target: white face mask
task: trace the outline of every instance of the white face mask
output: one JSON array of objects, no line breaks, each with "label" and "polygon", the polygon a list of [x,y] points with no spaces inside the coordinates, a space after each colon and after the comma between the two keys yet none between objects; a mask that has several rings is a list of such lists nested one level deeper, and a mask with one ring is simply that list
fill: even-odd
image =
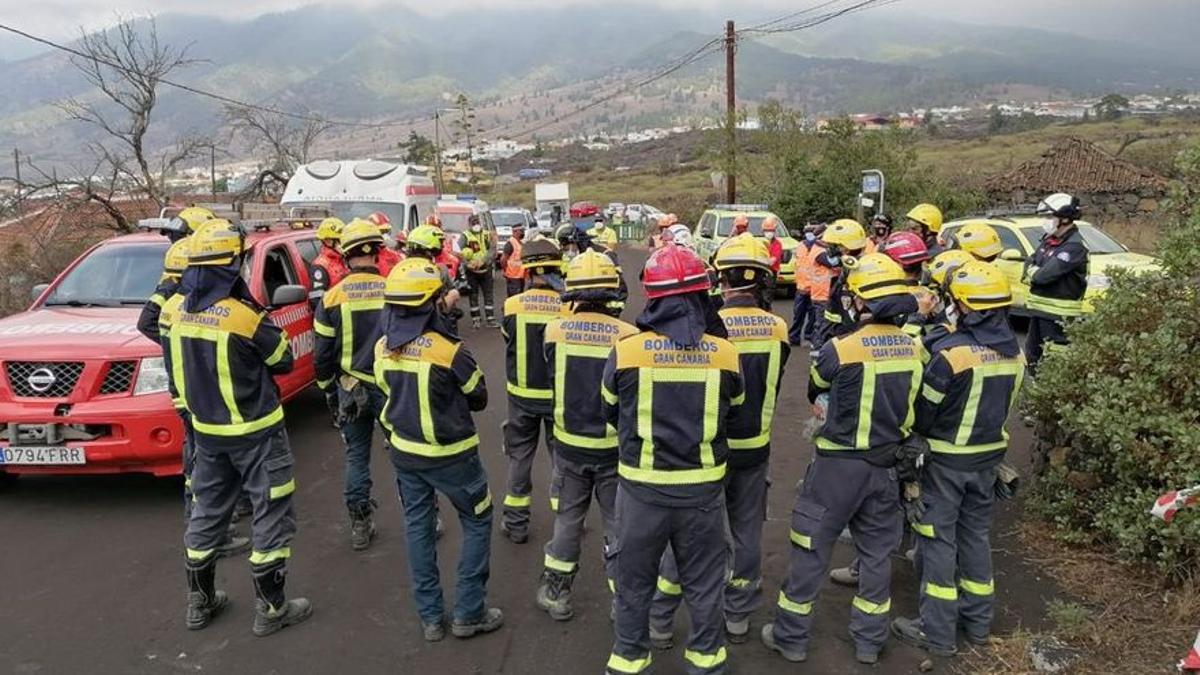
[{"label": "white face mask", "polygon": [[1046,235],[1053,234],[1058,229],[1059,223],[1058,219],[1054,218],[1048,218],[1042,222],[1042,229]]},{"label": "white face mask", "polygon": [[959,318],[958,314],[958,310],[955,304],[949,303],[945,308],[945,314],[948,324],[956,326]]},{"label": "white face mask", "polygon": [[771,240],[775,238],[776,234],[777,233],[770,231],[768,231],[764,233],[764,235],[767,240]]},{"label": "white face mask", "polygon": [[482,231],[482,226],[480,225],[474,225],[470,227],[472,231],[477,233]]}]

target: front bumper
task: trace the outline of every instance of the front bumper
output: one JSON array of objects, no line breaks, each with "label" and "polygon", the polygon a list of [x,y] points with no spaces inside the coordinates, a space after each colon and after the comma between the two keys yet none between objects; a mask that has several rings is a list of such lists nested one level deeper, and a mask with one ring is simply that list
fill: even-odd
[{"label": "front bumper", "polygon": [[[73,404],[36,400],[0,401],[0,425],[25,424],[84,425],[96,434],[95,439],[83,441],[66,440],[58,445],[83,448],[86,462],[81,465],[0,465],[0,471],[15,474],[45,474],[68,475],[129,473],[148,473],[158,476],[179,475],[182,471],[182,453],[184,430],[181,420],[166,393],[133,397],[129,396]],[[0,447],[7,447],[11,441],[6,428],[0,431]]]}]

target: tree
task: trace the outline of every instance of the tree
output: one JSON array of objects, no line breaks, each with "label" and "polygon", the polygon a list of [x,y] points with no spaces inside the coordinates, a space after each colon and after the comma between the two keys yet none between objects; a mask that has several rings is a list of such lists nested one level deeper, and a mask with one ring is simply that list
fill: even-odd
[{"label": "tree", "polygon": [[1000,132],[1004,129],[1005,123],[1004,115],[998,106],[994,105],[989,108],[989,115],[988,134],[995,134]]},{"label": "tree", "polygon": [[172,72],[195,63],[187,54],[187,48],[176,48],[159,42],[156,21],[152,18],[142,22],[123,21],[113,28],[82,34],[75,48],[83,55],[70,57],[72,65],[102,95],[99,103],[89,99],[69,99],[57,105],[71,119],[90,125],[101,133],[103,138],[90,144],[95,166],[88,172],[79,172],[79,189],[85,199],[100,203],[113,219],[115,229],[132,232],[133,226],[113,203],[117,191],[126,191],[152,199],[160,208],[168,204],[166,179],[178,166],[206,144],[203,139],[180,137],[156,155],[150,150],[147,136],[158,100],[159,86]]},{"label": "tree", "polygon": [[464,140],[467,152],[468,178],[469,182],[473,184],[475,180],[475,175],[473,163],[473,152],[472,137],[476,129],[475,123],[476,115],[465,93],[460,93],[455,101],[455,107],[458,112],[458,118],[452,123],[457,131],[457,138]]},{"label": "tree", "polygon": [[1123,116],[1128,110],[1130,103],[1126,97],[1116,93],[1110,93],[1101,98],[1094,108],[1099,119],[1106,120],[1116,120]]},{"label": "tree", "polygon": [[405,150],[404,161],[411,164],[424,165],[430,165],[434,163],[437,151],[436,147],[432,140],[411,129],[407,141],[400,143],[400,147]]},{"label": "tree", "polygon": [[285,184],[297,167],[310,161],[312,150],[318,138],[333,125],[318,117],[305,120],[299,120],[268,111],[230,105],[225,107],[225,117],[234,134],[240,134],[246,139],[253,152],[265,148],[267,152],[265,165],[256,178],[240,195],[246,198],[259,196],[266,192],[270,183]]}]

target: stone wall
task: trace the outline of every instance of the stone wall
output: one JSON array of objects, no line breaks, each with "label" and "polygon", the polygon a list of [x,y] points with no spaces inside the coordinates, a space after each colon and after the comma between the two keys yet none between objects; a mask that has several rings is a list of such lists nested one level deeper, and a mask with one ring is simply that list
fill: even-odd
[{"label": "stone wall", "polygon": [[[1153,190],[1147,190],[1139,192],[1083,194],[1078,195],[1085,212],[1085,219],[1100,225],[1110,222],[1129,223],[1155,223],[1164,207],[1166,195]],[[1035,204],[1045,195],[1035,194],[1018,190],[1005,195],[994,195],[994,202],[1003,203],[1006,197],[1010,205]]]}]

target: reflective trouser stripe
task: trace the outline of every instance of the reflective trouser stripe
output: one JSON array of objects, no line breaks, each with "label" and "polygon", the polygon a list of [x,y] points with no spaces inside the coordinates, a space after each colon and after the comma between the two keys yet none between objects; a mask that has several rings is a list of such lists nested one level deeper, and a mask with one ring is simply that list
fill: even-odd
[{"label": "reflective trouser stripe", "polygon": [[667,595],[682,595],[682,589],[680,585],[669,580],[659,575],[656,586],[659,591]]},{"label": "reflective trouser stripe", "polygon": [[252,565],[260,565],[289,558],[291,554],[290,547],[284,547],[270,551],[265,552],[259,551],[253,551],[248,559]]},{"label": "reflective trouser stripe", "polygon": [[622,673],[635,675],[642,672],[652,664],[652,657],[648,652],[645,657],[634,660],[624,658],[614,653],[610,655],[607,665],[607,669]]},{"label": "reflective trouser stripe", "polygon": [[959,579],[959,585],[962,590],[973,595],[980,596],[990,596],[994,594],[994,580],[990,580],[984,583],[973,581],[965,578]]},{"label": "reflective trouser stripe", "polygon": [[700,668],[709,669],[716,667],[726,661],[726,649],[722,646],[715,654],[705,654],[690,650],[685,650],[684,655],[685,659],[694,665]]},{"label": "reflective trouser stripe", "polygon": [[186,554],[189,560],[199,561],[207,559],[215,553],[215,549],[206,549],[200,550],[188,548],[186,550]]},{"label": "reflective trouser stripe", "polygon": [[278,499],[292,494],[295,490],[296,486],[295,479],[293,478],[281,485],[270,487],[269,494],[269,499]]},{"label": "reflective trouser stripe", "polygon": [[791,530],[789,536],[791,542],[796,545],[802,548],[812,550],[812,541],[810,536],[804,535],[799,533],[794,530]]},{"label": "reflective trouser stripe", "polygon": [[867,614],[877,615],[886,614],[890,611],[890,598],[881,603],[874,603],[859,596],[855,596],[852,602],[853,607]]},{"label": "reflective trouser stripe", "polygon": [[559,560],[546,553],[544,560],[544,565],[547,569],[566,574],[574,573],[578,563]]},{"label": "reflective trouser stripe", "polygon": [[812,601],[806,602],[796,602],[788,598],[783,591],[780,591],[778,602],[778,607],[786,611],[796,614],[806,616],[811,613],[813,605]]},{"label": "reflective trouser stripe", "polygon": [[478,516],[484,513],[489,508],[492,506],[492,498],[489,490],[483,499],[479,503],[474,506],[474,514]]},{"label": "reflective trouser stripe", "polygon": [[504,506],[516,508],[529,508],[532,503],[532,497],[528,495],[523,496],[510,494],[505,496],[504,502]]},{"label": "reflective trouser stripe", "polygon": [[931,539],[935,538],[935,532],[933,524],[921,523],[913,523],[912,528],[914,531],[923,536]]},{"label": "reflective trouser stripe", "polygon": [[551,511],[557,513],[559,504],[558,498],[553,496],[549,498],[550,506]]},{"label": "reflective trouser stripe", "polygon": [[956,601],[958,597],[956,588],[949,586],[942,586],[929,582],[925,582],[924,589],[926,595],[938,599],[949,601]]}]

